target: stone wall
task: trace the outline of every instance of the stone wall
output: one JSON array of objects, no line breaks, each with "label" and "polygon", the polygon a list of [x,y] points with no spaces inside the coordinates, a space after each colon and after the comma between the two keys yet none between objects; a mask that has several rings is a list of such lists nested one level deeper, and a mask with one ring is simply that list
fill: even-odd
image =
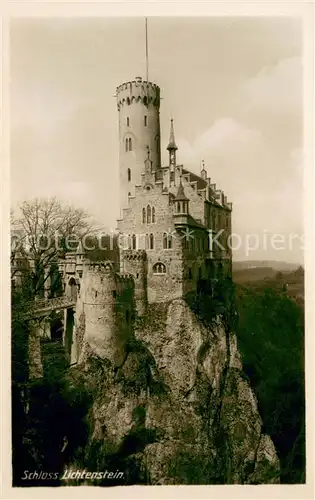
[{"label": "stone wall", "polygon": [[77,358],[80,363],[85,344],[89,345],[90,349],[100,357],[110,359],[115,365],[119,365],[124,361],[126,343],[132,330],[132,323],[134,303],[134,285],[131,277],[120,275],[115,272],[110,263],[86,263],[83,276],[81,289],[76,308],[76,320],[75,341],[77,345]]}]

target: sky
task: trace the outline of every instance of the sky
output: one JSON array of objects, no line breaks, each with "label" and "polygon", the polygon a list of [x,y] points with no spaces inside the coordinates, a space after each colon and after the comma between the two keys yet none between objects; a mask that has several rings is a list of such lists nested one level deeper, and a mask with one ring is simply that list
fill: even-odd
[{"label": "sky", "polygon": [[[293,18],[232,17],[172,18],[159,17],[148,19],[149,79],[161,87],[161,143],[163,164],[168,162],[166,147],[169,135],[170,116],[174,116],[175,134],[178,147],[177,161],[198,174],[202,159],[213,183],[226,194],[233,206],[232,229],[236,236],[233,254],[236,260],[247,259],[280,260],[302,263],[303,205],[303,103],[302,28],[298,20]],[[145,77],[145,24],[142,18],[38,19],[12,19],[10,33],[11,201],[13,206],[28,198],[53,196],[86,210],[107,228],[115,229],[119,210],[118,139],[118,116],[114,94],[117,86],[138,76]]]}]

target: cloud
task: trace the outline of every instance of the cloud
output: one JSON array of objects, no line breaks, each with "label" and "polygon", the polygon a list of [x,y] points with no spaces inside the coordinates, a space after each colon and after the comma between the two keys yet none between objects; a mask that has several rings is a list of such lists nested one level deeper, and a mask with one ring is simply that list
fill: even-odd
[{"label": "cloud", "polygon": [[284,116],[301,114],[302,106],[302,79],[303,71],[301,59],[297,57],[281,59],[275,66],[269,66],[260,71],[256,76],[245,81],[242,89],[243,95],[249,109],[253,111],[257,110],[270,112]]},{"label": "cloud", "polygon": [[[205,161],[206,167],[213,182],[217,183],[218,187],[222,187],[237,196],[244,194],[244,187],[251,181],[255,183],[261,174],[257,166],[255,159],[257,155],[262,159],[268,156],[262,135],[259,131],[251,129],[240,123],[236,120],[230,117],[225,117],[218,120],[208,129],[201,134],[192,145],[184,138],[177,139],[178,151],[178,162],[183,163],[185,167],[199,174],[200,170],[201,160]],[[166,154],[163,161],[167,162]]]}]

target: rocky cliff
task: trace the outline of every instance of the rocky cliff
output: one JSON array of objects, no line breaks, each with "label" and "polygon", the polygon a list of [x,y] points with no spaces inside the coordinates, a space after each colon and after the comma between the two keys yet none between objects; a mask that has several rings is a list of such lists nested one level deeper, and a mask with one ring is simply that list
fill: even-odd
[{"label": "rocky cliff", "polygon": [[123,471],[125,484],[258,484],[279,482],[279,463],[272,440],[262,432],[262,422],[258,411],[256,399],[243,372],[235,335],[224,322],[222,316],[216,315],[211,323],[202,323],[184,299],[177,299],[166,304],[152,305],[144,319],[135,324],[135,335],[128,342],[125,359],[121,366],[115,367],[109,359],[101,359],[85,339],[85,327],[84,312],[80,313],[76,328],[79,333],[80,355],[77,366],[71,370],[72,384],[83,384],[93,397],[89,417],[90,433],[88,443],[74,462],[69,463],[68,467],[87,467],[87,462],[95,471],[105,467],[116,467]]}]

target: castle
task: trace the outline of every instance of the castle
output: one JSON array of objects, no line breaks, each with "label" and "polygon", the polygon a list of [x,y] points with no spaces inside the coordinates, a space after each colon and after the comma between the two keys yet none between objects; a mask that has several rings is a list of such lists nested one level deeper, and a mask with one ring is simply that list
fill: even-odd
[{"label": "castle", "polygon": [[[160,134],[160,89],[156,84],[137,78],[116,88],[119,122],[119,160],[121,217],[118,221],[120,264],[119,270],[113,263],[107,263],[116,280],[111,276],[112,288],[117,294],[133,282],[135,303],[139,314],[144,315],[146,304],[171,300],[197,290],[198,282],[231,275],[231,252],[227,241],[231,233],[231,219],[232,205],[222,191],[218,189],[208,176],[204,164],[199,177],[177,162],[177,149],[173,119],[171,120],[168,150],[169,160],[167,165],[161,165]],[[95,272],[96,263],[84,262],[84,254],[80,246],[76,254],[68,254],[66,261],[61,267],[68,292],[85,280],[89,281],[89,275]],[[98,279],[99,292],[103,287]]]}]

